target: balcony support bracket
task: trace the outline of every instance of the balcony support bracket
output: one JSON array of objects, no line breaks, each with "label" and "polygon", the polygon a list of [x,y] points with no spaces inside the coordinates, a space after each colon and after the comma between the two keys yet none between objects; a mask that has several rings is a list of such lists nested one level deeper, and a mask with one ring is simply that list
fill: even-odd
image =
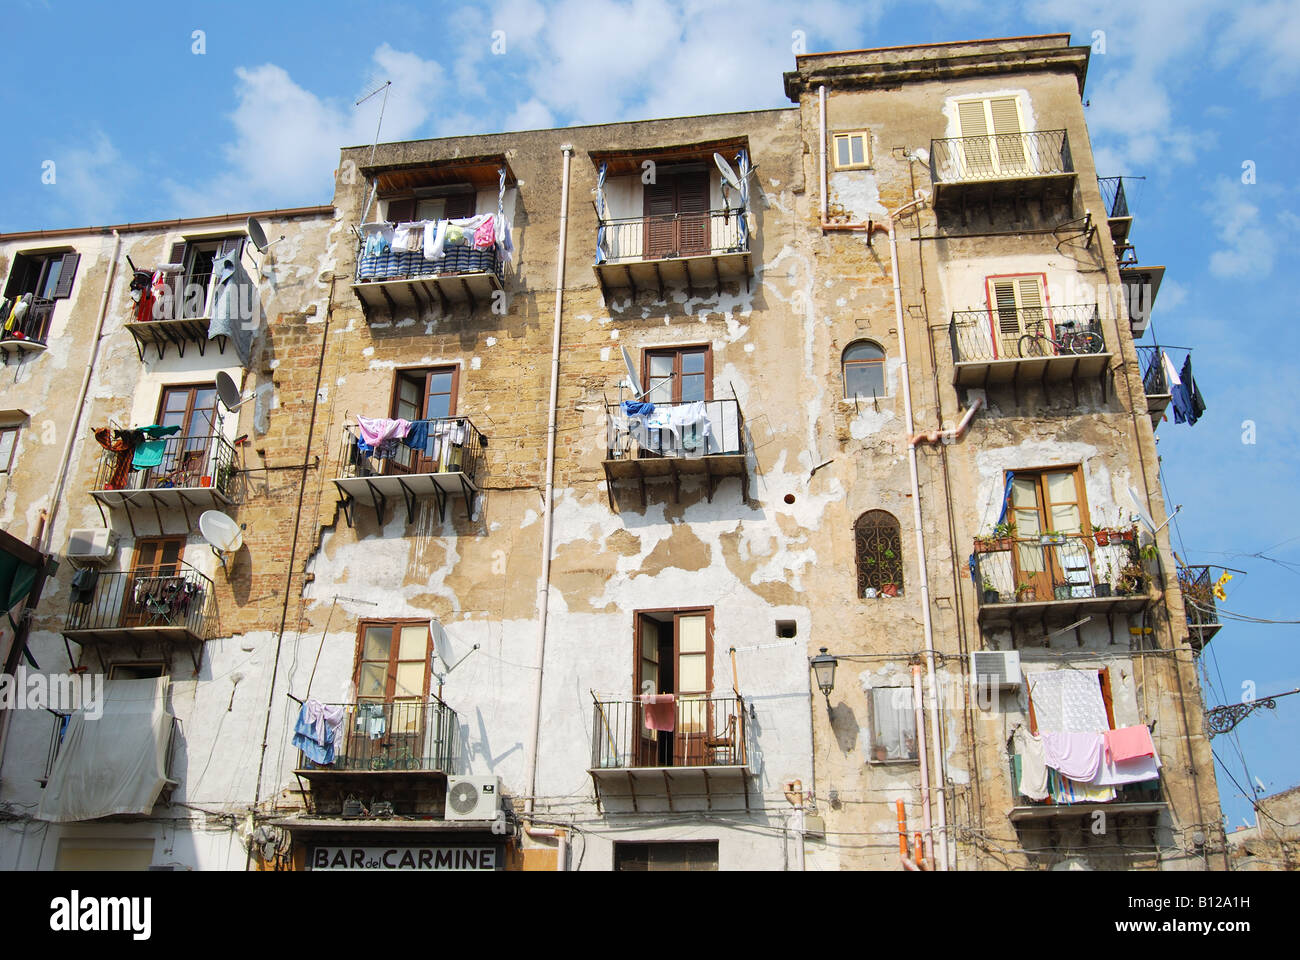
[{"label": "balcony support bracket", "polygon": [[372,497],[372,501],[376,508],[378,522],[381,528],[384,523],[384,519],[386,515],[387,497],[375,486],[373,482],[367,479],[366,485],[370,492]]},{"label": "balcony support bracket", "polygon": [[666,769],[662,773],[664,781],[667,800],[670,812],[675,812],[672,795],[671,784],[671,779]]},{"label": "balcony support bracket", "polygon": [[[414,524],[415,504],[416,496],[414,491],[410,489],[404,481],[399,477],[398,482],[406,508],[407,522],[408,526]],[[433,481],[435,491],[437,488],[436,481]]]}]

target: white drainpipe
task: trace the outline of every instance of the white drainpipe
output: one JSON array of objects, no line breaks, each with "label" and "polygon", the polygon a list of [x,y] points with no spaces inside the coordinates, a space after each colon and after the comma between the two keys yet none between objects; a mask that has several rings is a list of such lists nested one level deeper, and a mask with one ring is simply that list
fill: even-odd
[{"label": "white drainpipe", "polygon": [[551,376],[547,430],[547,453],[544,496],[544,517],[541,572],[538,590],[538,627],[535,656],[534,699],[532,718],[531,743],[526,778],[529,788],[527,811],[533,811],[537,785],[537,756],[539,744],[543,688],[543,676],[549,594],[549,583],[552,547],[553,505],[552,501],[557,423],[557,405],[561,336],[561,324],[567,243],[567,216],[572,146],[564,143],[561,148],[563,152],[562,189],[557,260]]},{"label": "white drainpipe", "polygon": [[557,852],[556,871],[561,872],[566,871],[567,851],[567,831],[560,828],[540,828],[525,825],[524,829],[527,835],[532,838],[558,838]]}]

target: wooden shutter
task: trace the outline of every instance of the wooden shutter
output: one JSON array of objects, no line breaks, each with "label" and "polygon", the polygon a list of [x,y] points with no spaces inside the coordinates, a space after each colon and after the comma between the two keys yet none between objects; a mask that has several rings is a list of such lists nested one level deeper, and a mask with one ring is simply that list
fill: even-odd
[{"label": "wooden shutter", "polygon": [[644,259],[658,259],[676,255],[675,232],[676,195],[674,178],[661,178],[658,183],[644,185]]},{"label": "wooden shutter", "polygon": [[961,132],[961,137],[983,137],[989,134],[985,111],[984,100],[958,102],[958,109]]},{"label": "wooden shutter", "polygon": [[[170,310],[163,306],[154,308],[159,312],[154,315],[167,319],[179,319],[184,315],[183,302],[182,302],[188,269],[172,275],[167,284],[170,294]],[[186,264],[188,244],[183,241],[172,245],[169,256],[168,263],[177,264]]]},{"label": "wooden shutter", "polygon": [[995,143],[997,163],[1000,172],[1011,172],[1025,165],[1025,152],[1020,121],[1017,99],[1013,98],[996,98],[988,101],[992,132],[995,136]]},{"label": "wooden shutter", "polygon": [[1017,357],[1020,337],[1029,332],[1042,332],[1050,334],[1051,330],[1042,324],[1045,314],[1045,300],[1041,275],[1031,275],[993,278],[988,281],[990,309],[995,325],[999,357]]},{"label": "wooden shutter", "polygon": [[962,175],[968,177],[987,172],[991,165],[991,155],[984,101],[965,101],[958,103],[958,109],[961,137]]},{"label": "wooden shutter", "polygon": [[676,206],[678,217],[678,256],[693,256],[707,254],[710,248],[709,190],[709,178],[706,173],[675,177],[677,195]]},{"label": "wooden shutter", "polygon": [[446,197],[445,216],[448,219],[459,219],[474,216],[476,209],[477,194],[471,193],[450,195]]},{"label": "wooden shutter", "polygon": [[221,240],[218,252],[219,257],[229,254],[234,255],[237,259],[242,253],[244,238],[236,236],[225,238]]},{"label": "wooden shutter", "polygon": [[63,255],[58,278],[53,295],[53,299],[67,299],[70,295],[76,272],[79,264],[80,254],[71,252]]},{"label": "wooden shutter", "polygon": [[400,223],[413,221],[415,214],[415,198],[401,198],[388,201],[387,220],[393,223]]}]

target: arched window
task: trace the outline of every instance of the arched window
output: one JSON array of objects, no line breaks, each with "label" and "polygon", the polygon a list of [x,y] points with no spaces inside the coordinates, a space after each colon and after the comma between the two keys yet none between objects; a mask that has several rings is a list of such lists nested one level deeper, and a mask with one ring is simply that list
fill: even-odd
[{"label": "arched window", "polygon": [[885,395],[885,353],[882,347],[872,341],[859,340],[850,344],[843,353],[842,364],[844,395],[845,399],[852,399],[856,396],[868,399]]},{"label": "arched window", "polygon": [[859,598],[903,596],[903,569],[900,525],[896,518],[886,511],[872,510],[860,516],[855,525],[856,560]]}]

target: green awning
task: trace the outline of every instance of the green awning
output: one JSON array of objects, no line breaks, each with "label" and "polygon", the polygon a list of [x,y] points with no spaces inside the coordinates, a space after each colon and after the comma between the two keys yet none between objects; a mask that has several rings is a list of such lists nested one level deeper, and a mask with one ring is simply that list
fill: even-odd
[{"label": "green awning", "polygon": [[11,610],[28,596],[35,582],[38,571],[36,567],[24,562],[7,551],[0,549],[0,604],[5,612]]}]

